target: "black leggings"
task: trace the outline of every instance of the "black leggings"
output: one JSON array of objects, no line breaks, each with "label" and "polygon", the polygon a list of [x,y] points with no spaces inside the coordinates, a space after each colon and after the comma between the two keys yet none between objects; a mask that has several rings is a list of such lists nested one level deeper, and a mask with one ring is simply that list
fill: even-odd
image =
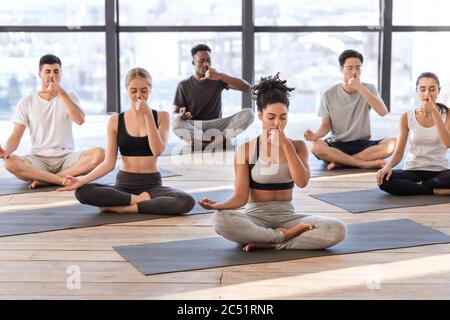
[{"label": "black leggings", "polygon": [[388,182],[386,180],[380,185],[380,189],[394,195],[433,195],[433,189],[450,189],[450,170],[439,171],[394,170]]},{"label": "black leggings", "polygon": [[76,197],[81,203],[99,207],[129,206],[131,203],[131,195],[137,195],[147,191],[150,195],[151,199],[137,203],[138,213],[155,214],[162,214],[173,215],[186,213],[192,210],[195,205],[195,199],[189,194],[177,189],[162,186],[160,173],[132,173],[120,171],[117,175],[115,186],[106,185],[95,183],[91,183],[78,188],[75,193]]}]

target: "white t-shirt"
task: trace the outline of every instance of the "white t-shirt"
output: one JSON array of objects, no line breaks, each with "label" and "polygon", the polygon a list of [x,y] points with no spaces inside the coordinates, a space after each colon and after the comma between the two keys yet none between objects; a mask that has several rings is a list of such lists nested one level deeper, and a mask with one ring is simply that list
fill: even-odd
[{"label": "white t-shirt", "polygon": [[[63,100],[59,95],[49,101],[41,98],[37,92],[22,98],[17,105],[13,117],[13,122],[25,125],[30,131],[32,147],[31,154],[46,157],[57,157],[66,155],[74,151],[74,142],[72,130],[72,120],[69,115],[65,104]],[[68,92],[69,96],[75,103],[79,104],[79,98],[74,92]]]}]

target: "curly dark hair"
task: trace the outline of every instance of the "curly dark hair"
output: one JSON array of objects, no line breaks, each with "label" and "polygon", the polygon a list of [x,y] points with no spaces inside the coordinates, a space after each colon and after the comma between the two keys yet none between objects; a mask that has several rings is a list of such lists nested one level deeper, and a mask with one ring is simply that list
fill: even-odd
[{"label": "curly dark hair", "polygon": [[285,104],[289,108],[289,97],[291,91],[295,90],[295,88],[288,87],[286,84],[287,80],[281,80],[279,77],[279,72],[273,76],[261,77],[260,82],[252,86],[252,95],[254,100],[256,100],[257,108],[260,113],[270,104],[279,103]]},{"label": "curly dark hair", "polygon": [[211,53],[211,51],[210,47],[204,44],[198,44],[191,49],[191,54],[193,58],[197,52],[202,51],[206,51],[210,53]]}]

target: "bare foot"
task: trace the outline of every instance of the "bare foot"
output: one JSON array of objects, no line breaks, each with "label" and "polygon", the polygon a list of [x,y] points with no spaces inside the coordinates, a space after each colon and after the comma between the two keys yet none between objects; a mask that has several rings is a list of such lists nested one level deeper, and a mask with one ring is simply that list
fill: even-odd
[{"label": "bare foot", "polygon": [[[315,227],[314,226],[310,224],[302,223],[289,228],[278,228],[275,230],[281,231],[284,235],[284,241],[290,240],[291,239],[307,231],[311,230]],[[273,243],[248,243],[242,250],[248,252],[257,249],[275,249],[277,244]]]},{"label": "bare foot", "polygon": [[327,166],[327,170],[332,170],[338,168],[345,167],[342,165],[338,164],[334,162],[330,162]]},{"label": "bare foot", "polygon": [[138,197],[138,201],[136,202],[140,202],[144,201],[152,199],[151,198],[150,194],[147,192],[143,192],[136,197]]},{"label": "bare foot", "polygon": [[334,162],[330,162],[327,166],[327,170],[332,170],[336,167],[336,163]]},{"label": "bare foot", "polygon": [[105,207],[99,207],[100,211],[106,213],[106,212],[111,213],[138,213],[136,205],[132,205],[128,206],[123,206]]},{"label": "bare foot", "polygon": [[34,189],[40,187],[49,186],[50,184],[48,183],[36,180],[33,180],[29,186],[29,189]]},{"label": "bare foot", "polygon": [[279,228],[275,229],[278,230],[284,233],[284,241],[286,241],[296,237],[297,236],[307,231],[314,229],[314,226],[310,224],[302,223],[289,228]]},{"label": "bare foot", "polygon": [[256,249],[274,249],[276,248],[276,244],[272,243],[248,243],[242,250],[248,252]]},{"label": "bare foot", "polygon": [[386,163],[387,162],[383,159],[379,159],[377,160],[365,161],[365,164],[360,168],[369,169],[379,169],[384,167]]},{"label": "bare foot", "polygon": [[138,203],[143,201],[150,200],[151,198],[150,194],[147,192],[142,192],[141,194],[137,195],[132,195],[131,201],[130,205],[134,205]]},{"label": "bare foot", "polygon": [[434,189],[433,191],[434,195],[444,196],[449,195],[450,195],[450,189]]}]

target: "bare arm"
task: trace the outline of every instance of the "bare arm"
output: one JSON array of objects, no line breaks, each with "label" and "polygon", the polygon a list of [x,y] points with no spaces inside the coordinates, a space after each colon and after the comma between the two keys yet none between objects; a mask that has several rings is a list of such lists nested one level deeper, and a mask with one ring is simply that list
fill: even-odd
[{"label": "bare arm", "polygon": [[162,154],[167,143],[169,133],[170,121],[170,116],[168,112],[158,112],[158,129],[156,126],[153,114],[150,110],[145,114],[145,121],[148,138],[149,145],[152,151],[154,156],[157,157]]},{"label": "bare arm", "polygon": [[192,118],[192,116],[191,112],[187,111],[188,106],[189,107],[185,93],[185,91],[182,83],[179,83],[177,87],[174,99],[174,110],[172,116],[174,120],[178,120],[178,118],[182,120],[188,120]]},{"label": "bare arm", "polygon": [[372,108],[381,116],[385,116],[388,112],[387,108],[381,98],[380,98],[376,96],[368,89],[361,83],[359,76],[353,78],[351,78],[346,85],[350,88],[359,92],[363,98],[370,106]]},{"label": "bare arm", "polygon": [[316,138],[321,138],[330,132],[331,128],[331,121],[330,117],[322,117],[321,125],[320,126],[317,130],[315,134]]},{"label": "bare arm", "polygon": [[395,149],[393,153],[393,155],[390,161],[387,165],[393,168],[402,160],[404,154],[408,136],[409,130],[407,124],[407,113],[405,113],[400,117],[400,122],[399,129],[397,137]]},{"label": "bare arm", "polygon": [[235,192],[231,197],[224,201],[215,205],[215,209],[219,210],[230,209],[237,209],[243,206],[248,202],[249,194],[249,174],[248,157],[249,143],[245,143],[239,147],[235,155],[234,163],[235,173]]},{"label": "bare arm", "polygon": [[389,163],[388,163],[382,168],[377,172],[376,179],[378,185],[382,185],[384,182],[389,180],[393,172],[393,168],[402,160],[404,153],[409,131],[407,124],[407,113],[404,113],[400,119],[400,124],[398,133],[396,141],[396,146],[392,157]]},{"label": "bare arm", "polygon": [[18,147],[25,131],[26,127],[25,125],[17,123],[15,123],[13,130],[6,143],[4,151],[4,155],[1,155],[0,157],[6,159],[17,150]]},{"label": "bare arm", "polygon": [[289,170],[294,182],[298,187],[303,188],[308,184],[310,176],[310,172],[308,162],[308,153],[306,145],[303,141],[293,141],[286,139],[285,143],[282,144],[282,147],[286,155],[288,164]]},{"label": "bare arm", "polygon": [[107,131],[108,143],[106,153],[104,161],[92,171],[88,174],[82,178],[83,184],[85,184],[104,176],[115,168],[117,157],[117,152],[118,148],[117,143],[117,133],[118,119],[118,115],[114,115],[109,118]]},{"label": "bare arm", "polygon": [[69,95],[65,90],[61,88],[59,93],[63,100],[67,108],[68,113],[70,117],[73,121],[79,125],[82,125],[85,121],[85,115],[84,113],[78,105],[71,99]]},{"label": "bare arm", "polygon": [[251,87],[249,83],[245,80],[234,77],[232,77],[224,73],[220,73],[220,80],[224,81],[228,86],[229,88],[240,91],[245,92],[249,91]]},{"label": "bare arm", "polygon": [[432,116],[441,142],[447,149],[450,148],[450,112],[447,112],[447,114],[446,123],[443,122],[441,116],[440,112],[437,107],[434,107],[432,112]]},{"label": "bare arm", "polygon": [[208,80],[216,80],[214,81],[220,80],[226,83],[229,88],[245,92],[249,91],[251,87],[249,83],[245,80],[230,76],[224,73],[220,73],[215,69],[210,67],[206,72],[204,77],[200,79],[201,81]]},{"label": "bare arm", "polygon": [[379,99],[371,92],[364,86],[361,83],[358,89],[358,90],[366,102],[382,117],[388,114],[388,111],[386,106],[383,101]]}]

